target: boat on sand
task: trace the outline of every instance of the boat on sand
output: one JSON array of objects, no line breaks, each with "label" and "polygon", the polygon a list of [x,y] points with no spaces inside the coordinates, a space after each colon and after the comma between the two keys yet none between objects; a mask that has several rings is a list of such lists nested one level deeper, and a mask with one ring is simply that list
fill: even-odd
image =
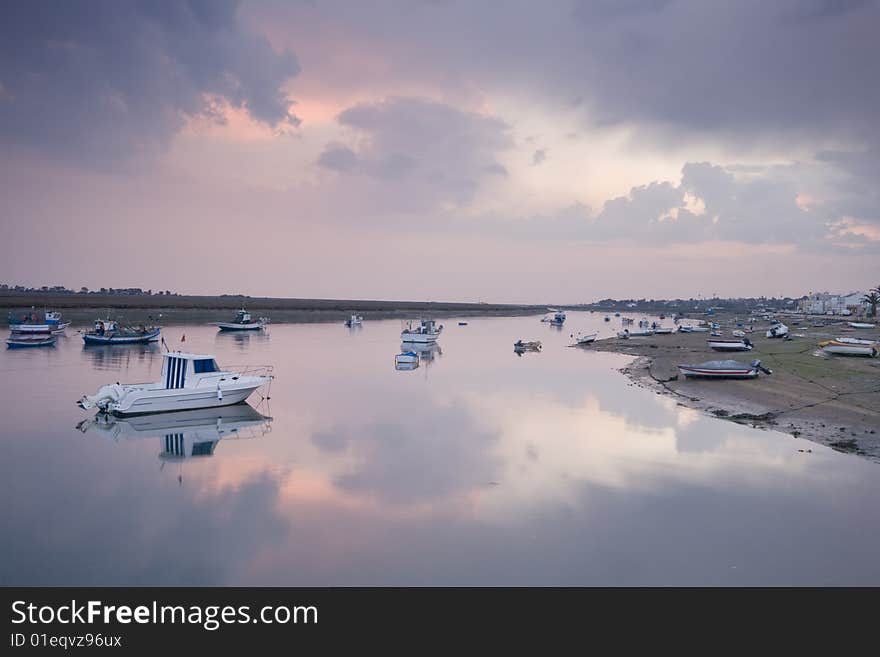
[{"label": "boat on sand", "polygon": [[694,378],[739,379],[748,379],[757,378],[759,371],[770,375],[772,370],[762,367],[759,360],[754,360],[749,365],[733,360],[716,360],[693,365],[678,365],[678,369],[685,377]]}]

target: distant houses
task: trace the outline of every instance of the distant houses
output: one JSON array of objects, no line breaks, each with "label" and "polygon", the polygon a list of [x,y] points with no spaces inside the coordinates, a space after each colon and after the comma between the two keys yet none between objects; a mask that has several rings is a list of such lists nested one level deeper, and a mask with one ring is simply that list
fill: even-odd
[{"label": "distant houses", "polygon": [[826,292],[809,294],[801,299],[798,305],[798,311],[806,314],[835,315],[861,315],[867,311],[867,304],[862,301],[865,293],[856,291],[845,294],[833,294]]}]

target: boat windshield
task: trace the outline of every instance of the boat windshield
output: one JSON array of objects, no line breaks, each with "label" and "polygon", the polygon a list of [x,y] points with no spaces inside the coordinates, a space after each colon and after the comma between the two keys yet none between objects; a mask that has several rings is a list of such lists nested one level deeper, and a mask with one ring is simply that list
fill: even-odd
[{"label": "boat windshield", "polygon": [[195,359],[193,362],[194,374],[215,372],[220,371],[214,359]]}]

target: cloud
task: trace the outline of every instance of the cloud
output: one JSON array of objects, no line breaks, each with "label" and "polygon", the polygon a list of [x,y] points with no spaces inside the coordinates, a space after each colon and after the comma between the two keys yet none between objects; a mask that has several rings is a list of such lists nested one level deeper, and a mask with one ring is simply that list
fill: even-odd
[{"label": "cloud", "polygon": [[421,199],[426,205],[448,202],[459,204],[469,202],[486,178],[506,177],[507,169],[495,159],[514,145],[509,126],[496,117],[464,111],[448,104],[418,97],[393,97],[377,102],[359,104],[340,112],[337,123],[352,135],[352,145],[329,142],[318,158],[317,165],[341,174],[362,175],[388,185],[388,193]]},{"label": "cloud", "polygon": [[247,110],[253,119],[270,125],[297,120],[288,112],[288,101],[281,85],[300,71],[297,60],[291,51],[276,52],[264,36],[245,30],[238,19],[238,0],[138,1],[130,0],[101,0],[59,3],[39,1],[6,5],[0,29],[0,144],[76,159],[79,164],[101,167],[111,161],[129,159],[163,147],[189,117],[213,114],[222,103]]}]

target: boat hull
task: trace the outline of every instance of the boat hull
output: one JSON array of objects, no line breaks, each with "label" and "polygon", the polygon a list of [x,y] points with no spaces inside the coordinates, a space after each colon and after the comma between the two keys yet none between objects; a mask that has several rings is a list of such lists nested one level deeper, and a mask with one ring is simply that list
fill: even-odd
[{"label": "boat hull", "polygon": [[403,331],[401,334],[401,341],[407,343],[429,343],[436,342],[440,334],[427,334]]},{"label": "boat hull", "polygon": [[161,329],[156,329],[145,334],[132,336],[122,335],[107,336],[88,333],[83,335],[84,344],[98,344],[102,345],[111,344],[134,344],[151,342],[159,340]]},{"label": "boat hull", "polygon": [[122,403],[113,405],[108,411],[116,416],[123,417],[148,414],[223,407],[238,404],[246,400],[262,383],[262,382],[233,389],[222,390],[222,396],[218,396],[217,390],[188,390],[184,389],[164,390],[162,395],[152,395],[142,398],[124,399]]},{"label": "boat hull", "polygon": [[743,369],[707,369],[691,366],[678,365],[678,369],[685,377],[692,378],[736,379],[752,379],[758,377],[758,370],[753,368]]},{"label": "boat hull", "polygon": [[254,331],[264,329],[265,324],[261,322],[257,322],[248,324],[226,323],[222,322],[217,324],[220,331]]},{"label": "boat hull", "polygon": [[725,352],[750,351],[753,347],[740,341],[708,341],[707,343],[710,348],[716,351]]},{"label": "boat hull", "polygon": [[849,343],[832,343],[823,345],[822,346],[823,351],[830,354],[848,356],[876,357],[878,353],[878,349],[873,345],[869,345]]},{"label": "boat hull", "polygon": [[30,348],[54,346],[57,342],[55,336],[47,338],[39,339],[20,339],[10,338],[6,341],[8,349]]}]

